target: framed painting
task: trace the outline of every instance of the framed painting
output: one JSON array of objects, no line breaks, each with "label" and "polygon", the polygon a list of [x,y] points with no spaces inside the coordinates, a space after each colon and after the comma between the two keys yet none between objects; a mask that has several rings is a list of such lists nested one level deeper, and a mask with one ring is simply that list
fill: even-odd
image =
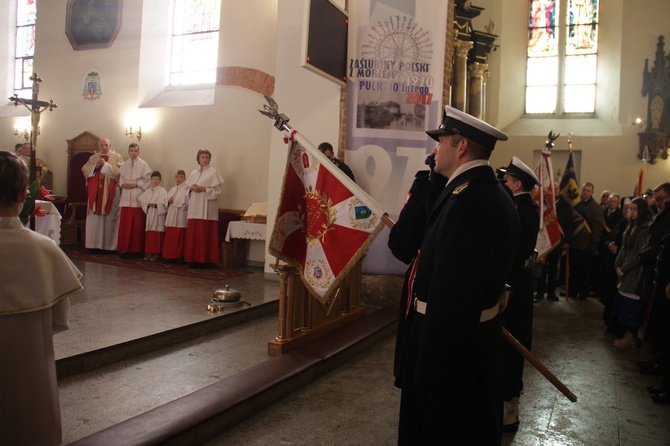
[{"label": "framed painting", "polygon": [[111,48],[121,26],[121,18],[122,0],[68,0],[66,14],[66,34],[74,50],[82,50],[106,48]]}]

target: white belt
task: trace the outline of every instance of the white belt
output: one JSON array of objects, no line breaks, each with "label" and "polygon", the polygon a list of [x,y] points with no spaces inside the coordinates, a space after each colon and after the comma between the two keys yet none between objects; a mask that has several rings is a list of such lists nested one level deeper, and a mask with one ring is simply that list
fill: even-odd
[{"label": "white belt", "polygon": [[[496,303],[495,305],[489,308],[482,311],[480,318],[480,323],[488,321],[494,318],[499,313],[500,309],[500,303]],[[414,310],[419,313],[425,315],[427,306],[427,302],[420,301],[415,297],[413,301],[414,305]]]}]

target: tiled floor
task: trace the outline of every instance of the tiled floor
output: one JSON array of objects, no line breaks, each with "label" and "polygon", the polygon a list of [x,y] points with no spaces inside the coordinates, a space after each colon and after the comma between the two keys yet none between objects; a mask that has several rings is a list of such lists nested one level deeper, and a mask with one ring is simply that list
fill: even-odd
[{"label": "tiled floor", "polygon": [[[639,375],[634,363],[636,359],[647,359],[648,350],[621,350],[612,346],[613,337],[603,330],[600,318],[601,306],[595,299],[586,301],[554,302],[544,301],[536,305],[533,353],[577,395],[578,403],[571,403],[536,371],[527,365],[525,375],[526,388],[521,400],[521,427],[515,436],[506,436],[504,445],[601,445],[642,446],[670,445],[670,407],[654,404],[644,390],[647,385],[657,383],[660,378]],[[215,335],[206,336],[93,371],[59,380],[65,444],[90,434],[238,372],[267,358],[267,341],[276,335],[277,322],[274,317],[265,316]],[[355,359],[210,441],[207,445],[391,445],[396,443],[395,433],[399,393],[392,385],[391,371],[394,339],[390,337]],[[211,317],[205,308],[213,290],[222,284],[86,263],[79,266],[84,270],[87,290],[71,299],[72,314],[70,331],[55,336],[57,357],[60,358]],[[279,283],[263,279],[263,273],[257,273],[230,280],[229,285],[241,291],[244,299],[255,304],[276,299]]]}]

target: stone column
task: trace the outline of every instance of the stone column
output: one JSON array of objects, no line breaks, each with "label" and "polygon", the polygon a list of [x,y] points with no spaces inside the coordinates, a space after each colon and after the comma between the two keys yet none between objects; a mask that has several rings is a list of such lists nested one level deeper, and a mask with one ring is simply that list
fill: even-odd
[{"label": "stone column", "polygon": [[468,87],[469,96],[468,97],[468,108],[467,112],[474,117],[484,120],[485,118],[485,97],[486,77],[488,68],[487,64],[476,62],[469,64],[468,70],[470,81]]},{"label": "stone column", "polygon": [[452,101],[451,105],[457,109],[465,112],[467,109],[467,98],[468,84],[467,79],[468,75],[467,70],[467,63],[468,53],[473,47],[473,41],[456,40],[455,45],[455,57],[453,71]]}]

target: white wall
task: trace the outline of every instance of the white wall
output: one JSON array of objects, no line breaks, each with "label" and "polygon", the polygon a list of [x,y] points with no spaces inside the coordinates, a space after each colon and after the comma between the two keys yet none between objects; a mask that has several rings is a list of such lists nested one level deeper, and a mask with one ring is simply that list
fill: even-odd
[{"label": "white wall", "polygon": [[[306,22],[305,17],[307,0],[281,0],[281,7],[278,14],[275,97],[280,111],[289,117],[291,126],[316,145],[324,141],[330,141],[337,150],[339,128],[339,109],[340,87],[334,83],[300,66],[303,34]],[[268,240],[278,206],[278,202],[286,164],[287,146],[282,139],[282,134],[274,129],[270,144],[270,168],[268,184]],[[266,253],[266,273],[270,274],[269,264],[275,263],[275,258]],[[264,118],[267,126],[271,126],[271,120]],[[343,1],[335,2],[343,8]]]}]

